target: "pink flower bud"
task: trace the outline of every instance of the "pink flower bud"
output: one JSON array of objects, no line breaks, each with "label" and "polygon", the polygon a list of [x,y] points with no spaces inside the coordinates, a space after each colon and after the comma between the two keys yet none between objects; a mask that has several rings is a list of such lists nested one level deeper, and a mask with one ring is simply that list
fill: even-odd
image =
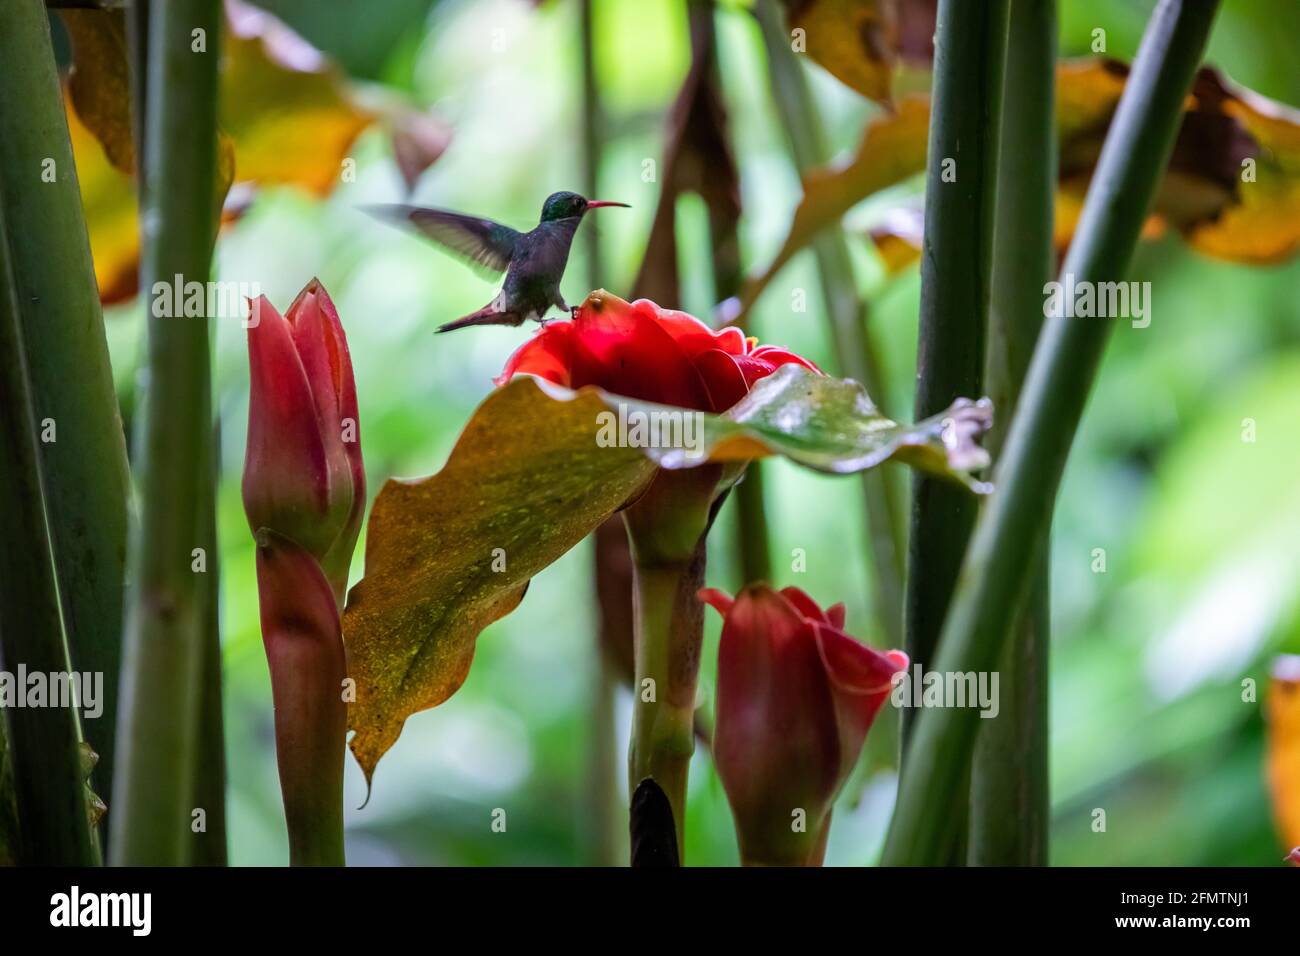
[{"label": "pink flower bud", "polygon": [[702,590],[699,597],[724,615],[717,678],[714,760],[733,811],[742,859],[748,865],[817,865],[824,850],[833,803],[854,767],[873,719],[891,690],[892,675],[906,668],[908,657],[900,651],[877,652],[845,633],[843,604],[823,610],[797,587],[776,591],[764,585],[750,585],[733,599],[714,589]]},{"label": "pink flower bud", "polygon": [[254,533],[266,527],[297,543],[319,561],[337,596],[341,596],[365,505],[365,486],[359,438],[356,391],[346,339],[334,305],[318,280],[312,279],[282,317],[264,296],[252,303],[253,319],[248,330],[250,369],[249,425],[242,490],[246,513]]}]

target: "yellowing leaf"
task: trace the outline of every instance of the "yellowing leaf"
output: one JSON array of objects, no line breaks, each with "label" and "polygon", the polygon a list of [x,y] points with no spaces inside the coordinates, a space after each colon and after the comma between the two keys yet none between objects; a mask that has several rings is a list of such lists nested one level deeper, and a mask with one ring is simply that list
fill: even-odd
[{"label": "yellowing leaf", "polygon": [[135,294],[138,284],[139,236],[135,189],[133,178],[110,163],[100,143],[81,121],[75,108],[68,108],[68,126],[99,292],[103,302],[109,304],[129,299]]},{"label": "yellowing leaf", "polygon": [[846,166],[810,171],[804,178],[804,197],[795,211],[788,236],[772,262],[758,278],[747,282],[741,297],[743,310],[747,310],[757,299],[778,271],[823,229],[837,222],[857,202],[922,170],[925,164],[929,118],[929,102],[927,97],[911,96],[901,100],[895,113],[881,116],[869,123],[856,155]]},{"label": "yellowing leaf", "polygon": [[129,174],[135,172],[134,146],[131,116],[131,94],[127,63],[127,45],[124,10],[87,10],[61,10],[60,15],[68,31],[72,49],[73,65],[68,80],[69,98],[80,119],[101,143],[109,161],[119,170]]},{"label": "yellowing leaf", "polygon": [[493,392],[472,417],[442,472],[419,481],[388,481],[377,496],[370,515],[365,558],[365,577],[349,592],[343,625],[350,677],[356,681],[356,699],[349,711],[350,748],[369,779],[379,758],[395,742],[408,715],[443,702],[460,687],[468,672],[479,632],[519,604],[530,578],[570,549],[643,487],[655,466],[633,448],[599,448],[594,440],[596,416],[607,408],[596,391],[582,392],[568,402],[550,399],[532,379],[521,378]]},{"label": "yellowing leaf", "polygon": [[[237,173],[242,184],[298,184],[319,196],[329,192],[341,179],[343,161],[356,136],[379,115],[356,104],[339,72],[324,57],[271,15],[231,1],[227,6],[231,22],[224,46],[221,74],[222,127],[218,134],[217,204],[221,206]],[[124,21],[122,11],[61,10],[73,42],[74,68],[68,80],[68,121],[101,299],[107,304],[131,298],[137,291],[139,244],[134,180],[134,157]],[[421,134],[420,147],[426,155],[406,157],[408,165],[432,162],[432,121],[394,109],[394,127],[405,136]],[[251,189],[243,189],[240,205],[227,209],[222,224],[235,220],[247,205]]]},{"label": "yellowing leaf", "polygon": [[[1300,249],[1300,112],[1228,84],[1213,70],[1203,69],[1198,75],[1171,159],[1142,236],[1155,239],[1169,229],[1177,229],[1194,249],[1213,257],[1249,264],[1281,263]],[[823,229],[835,224],[858,202],[925,169],[929,116],[929,98],[917,95],[903,99],[896,115],[881,115],[870,121],[857,154],[844,166],[806,174],[803,196],[786,239],[770,265],[744,286],[740,312],[746,312],[782,267]],[[1058,64],[1056,97],[1060,175],[1056,206],[1055,240],[1060,252],[1067,248],[1107,131],[1127,79],[1127,67],[1115,61],[1091,58]]]},{"label": "yellowing leaf", "polygon": [[[980,492],[986,489],[968,473],[987,464],[987,457],[974,441],[992,424],[989,404],[960,401],[945,413],[910,427],[883,418],[860,385],[787,364],[757,383],[743,401],[721,416],[624,399],[587,387],[576,392],[523,376],[492,393],[477,409],[441,472],[423,480],[386,482],[369,516],[364,577],[349,593],[343,624],[349,676],[355,681],[356,699],[350,709],[351,749],[369,780],[379,759],[397,739],[408,716],[448,700],[467,677],[480,631],[519,605],[531,577],[553,562],[640,492],[659,466],[674,469],[780,454],[815,470],[838,474],[862,471],[893,459],[946,476]],[[630,448],[631,441],[599,441],[603,428],[638,419],[643,422],[679,422],[678,435],[693,436],[673,447]]]},{"label": "yellowing leaf", "polygon": [[224,42],[221,87],[221,123],[236,142],[238,180],[267,184],[296,184],[318,195],[326,195],[341,180],[342,164],[358,134],[377,117],[354,102],[339,71],[326,58],[271,15],[241,4],[230,4],[230,28]]},{"label": "yellowing leaf", "polygon": [[[103,304],[112,304],[131,299],[137,293],[140,246],[135,182],[133,176],[110,163],[102,143],[81,121],[79,112],[69,104],[67,111],[69,132],[99,293]],[[231,185],[234,163],[233,145],[228,136],[219,130],[217,175],[214,202],[219,208]]]},{"label": "yellowing leaf", "polygon": [[[1248,156],[1236,157],[1237,201],[1228,205],[1216,219],[1191,225],[1189,240],[1196,249],[1221,259],[1258,264],[1270,264],[1284,261],[1300,250],[1300,113],[1241,88],[1233,90],[1221,84],[1226,96],[1218,101],[1223,114],[1235,120],[1255,145]],[[1211,73],[1198,88],[1198,92],[1219,78]],[[1241,163],[1243,159],[1253,160],[1250,179]]]},{"label": "yellowing leaf", "polygon": [[1275,819],[1280,837],[1286,850],[1300,846],[1300,656],[1282,655],[1275,661],[1267,699],[1267,753],[1268,775]]},{"label": "yellowing leaf", "polygon": [[803,31],[793,42],[812,59],[846,85],[872,100],[885,104],[891,104],[896,71],[903,60],[927,62],[931,59],[936,5],[932,0],[786,0],[790,31]]},{"label": "yellowing leaf", "polygon": [[901,206],[890,210],[886,216],[869,230],[869,236],[889,275],[896,275],[920,260],[922,247],[923,209],[913,206]]}]

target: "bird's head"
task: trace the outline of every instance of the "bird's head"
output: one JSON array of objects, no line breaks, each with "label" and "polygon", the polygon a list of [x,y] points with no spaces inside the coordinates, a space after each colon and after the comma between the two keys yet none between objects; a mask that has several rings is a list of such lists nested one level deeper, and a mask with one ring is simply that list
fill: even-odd
[{"label": "bird's head", "polygon": [[575,218],[580,218],[590,209],[609,206],[628,207],[626,203],[606,201],[590,201],[578,194],[566,191],[551,194],[544,203],[540,220],[544,222]]}]

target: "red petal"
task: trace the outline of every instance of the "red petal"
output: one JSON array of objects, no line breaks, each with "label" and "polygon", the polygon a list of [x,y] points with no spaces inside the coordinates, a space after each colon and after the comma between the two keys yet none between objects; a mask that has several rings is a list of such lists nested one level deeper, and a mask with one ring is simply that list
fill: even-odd
[{"label": "red petal", "polygon": [[633,308],[655,319],[673,338],[689,358],[707,350],[717,349],[731,355],[744,355],[746,348],[746,339],[743,331],[735,327],[728,327],[715,331],[699,319],[685,312],[661,308],[649,300],[641,299],[632,303]]},{"label": "red petal", "polygon": [[331,467],[343,461],[338,374],[338,349],[315,294],[305,290],[295,301],[286,317],[292,328],[294,341],[310,387],[319,427]]},{"label": "red petal", "polygon": [[904,652],[895,650],[882,653],[869,647],[835,627],[825,624],[817,627],[818,644],[829,678],[836,687],[849,693],[870,694],[890,689],[894,674],[907,668],[908,658]]},{"label": "red petal", "polygon": [[845,626],[846,614],[845,605],[842,603],[837,603],[825,609],[826,618],[828,623],[836,629],[843,630]]},{"label": "red petal", "polygon": [[703,410],[710,408],[707,386],[674,339],[660,324],[652,309],[634,308],[612,296],[589,300],[571,323],[552,323],[516,352],[497,381],[498,385],[516,373],[534,374],[574,389],[593,385],[620,396]]},{"label": "red petal", "polygon": [[[838,790],[858,754],[845,752],[829,683],[808,621],[790,601],[763,585],[744,588],[725,617],[719,652],[716,699],[717,719],[714,741],[714,761],[732,806],[745,858],[772,862],[807,858],[807,839],[815,838]],[[790,813],[796,806],[807,811],[808,834],[791,834]]]},{"label": "red petal", "polygon": [[248,330],[250,373],[249,422],[243,481],[244,504],[253,528],[270,527],[295,534],[315,522],[328,508],[329,484],[327,462],[311,388],[294,343],[290,325],[263,296],[251,305],[258,320]]},{"label": "red petal", "polygon": [[780,594],[793,604],[804,617],[822,623],[827,623],[828,619],[820,607],[812,598],[799,588],[791,586],[781,589]]},{"label": "red petal", "polygon": [[293,326],[295,339],[315,400],[330,472],[332,502],[338,508],[343,500],[349,504],[337,538],[327,554],[321,556],[323,568],[339,594],[346,588],[347,571],[363,519],[366,501],[364,465],[362,460],[357,395],[346,337],[335,307],[319,280],[312,279],[291,305],[287,318]]},{"label": "red petal", "polygon": [[877,713],[892,690],[894,675],[905,670],[908,664],[908,656],[900,651],[877,652],[830,625],[816,625],[816,639],[833,694],[842,744],[847,752],[858,753]]},{"label": "red petal", "polygon": [[734,604],[734,599],[719,589],[706,588],[697,591],[697,597],[700,601],[713,607],[725,618],[730,611]]},{"label": "red petal", "polygon": [[365,478],[361,452],[358,399],[348,343],[337,311],[329,295],[317,279],[312,279],[307,288],[315,292],[328,336],[331,352],[337,372],[338,405],[342,422],[352,421],[356,441],[344,441],[344,449],[351,463],[354,487],[360,508],[365,506]]},{"label": "red petal", "polygon": [[807,359],[783,347],[771,345],[757,346],[750,354],[751,357],[762,361],[772,366],[773,370],[777,367],[787,364],[797,364],[821,375],[821,370],[813,363]]},{"label": "red petal", "polygon": [[718,349],[708,349],[698,354],[693,360],[694,364],[708,391],[711,411],[722,412],[732,407],[748,393],[749,386],[738,364],[739,358]]},{"label": "red petal", "polygon": [[558,322],[549,324],[533,337],[522,344],[509,358],[501,374],[493,382],[500,387],[516,374],[531,374],[566,387],[576,387],[571,384],[571,369],[573,365],[573,340],[576,334],[575,324],[567,322]]}]

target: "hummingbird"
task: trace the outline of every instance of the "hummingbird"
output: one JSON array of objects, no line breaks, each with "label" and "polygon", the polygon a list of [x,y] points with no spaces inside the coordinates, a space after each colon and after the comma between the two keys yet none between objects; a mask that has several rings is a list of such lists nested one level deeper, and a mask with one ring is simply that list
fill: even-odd
[{"label": "hummingbird", "polygon": [[442,333],[469,326],[486,325],[520,326],[527,318],[540,322],[552,306],[571,312],[561,295],[560,287],[574,235],[587,211],[603,207],[629,207],[626,203],[589,200],[573,192],[562,191],[551,194],[543,204],[538,225],[529,232],[521,232],[493,220],[437,209],[405,205],[370,206],[370,211],[386,219],[408,223],[483,274],[505,272],[503,288],[486,306],[457,320],[441,325],[436,331]]}]

